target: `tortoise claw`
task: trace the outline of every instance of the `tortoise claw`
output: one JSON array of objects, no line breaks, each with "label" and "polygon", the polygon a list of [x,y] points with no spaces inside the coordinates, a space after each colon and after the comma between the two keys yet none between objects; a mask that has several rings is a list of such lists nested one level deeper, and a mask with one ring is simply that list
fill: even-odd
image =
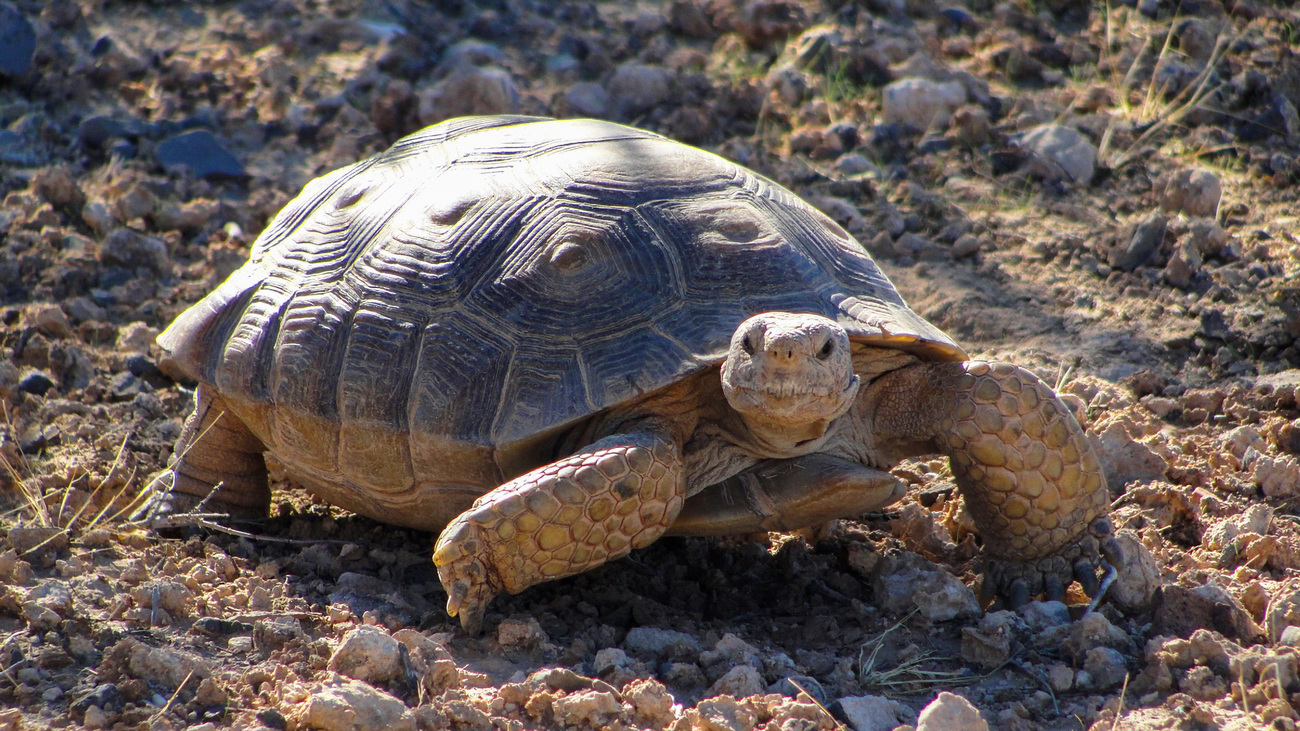
[{"label": "tortoise claw", "polygon": [[1123,552],[1118,542],[1113,536],[1102,541],[1100,548],[1101,552],[1107,563],[1117,568],[1124,564]]},{"label": "tortoise claw", "polygon": [[440,537],[433,556],[440,580],[448,594],[446,609],[450,616],[459,617],[461,625],[468,633],[476,635],[482,630],[483,618],[488,604],[499,591],[499,583],[495,574],[483,560],[477,528],[471,524],[458,518]]},{"label": "tortoise claw", "polygon": [[1044,594],[1047,600],[1052,601],[1064,601],[1066,586],[1056,574],[1050,574],[1044,577]]},{"label": "tortoise claw", "polygon": [[1007,607],[1014,610],[1028,603],[1030,595],[1029,587],[1023,578],[1018,577],[1013,579],[1004,593],[1003,597]]},{"label": "tortoise claw", "polygon": [[1096,574],[1096,568],[1093,562],[1086,557],[1081,556],[1075,559],[1073,563],[1073,569],[1074,577],[1087,596],[1092,597],[1096,595],[1099,587],[1098,580]]}]

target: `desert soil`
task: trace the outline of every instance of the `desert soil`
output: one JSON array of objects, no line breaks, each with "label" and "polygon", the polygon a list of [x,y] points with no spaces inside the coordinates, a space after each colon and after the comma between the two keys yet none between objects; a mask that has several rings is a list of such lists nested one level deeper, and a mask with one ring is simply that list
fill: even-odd
[{"label": "desert soil", "polygon": [[[0,510],[0,728],[396,728],[957,729],[1294,729],[1300,714],[1300,280],[1296,185],[1300,174],[1300,12],[1257,0],[1078,2],[705,0],[646,2],[259,0],[199,3],[17,0],[0,5]],[[275,515],[238,533],[130,523],[129,506],[168,461],[194,387],[168,367],[153,337],[240,264],[266,221],[312,177],[384,149],[399,136],[459,113],[607,116],[713,150],[786,184],[855,233],[918,311],[979,357],[1013,360],[1059,388],[1101,452],[1136,584],[1084,616],[1082,594],[1009,612],[975,604],[980,539],[963,512],[944,459],[906,462],[895,473],[915,487],[900,505],[800,535],[773,534],[732,540],[667,539],[597,570],[495,601],[483,637],[467,636],[441,608],[446,599],[429,559],[434,537],[348,515],[280,482]]]}]

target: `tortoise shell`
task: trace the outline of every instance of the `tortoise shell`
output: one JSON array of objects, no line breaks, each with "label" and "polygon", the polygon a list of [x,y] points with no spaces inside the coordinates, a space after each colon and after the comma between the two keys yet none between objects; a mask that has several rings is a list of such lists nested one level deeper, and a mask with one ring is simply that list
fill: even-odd
[{"label": "tortoise shell", "polygon": [[[218,392],[269,446],[327,476],[345,462],[372,481],[410,485],[424,469],[443,473],[484,460],[464,455],[516,449],[609,407],[627,403],[722,362],[735,326],[753,314],[774,310],[820,314],[839,321],[855,340],[907,350],[933,360],[961,360],[966,356],[945,334],[911,311],[870,257],[842,228],[776,183],[714,155],[645,131],[605,121],[498,116],[454,119],[402,138],[385,152],[310,182],[254,242],[249,261],[211,294],[180,316],[158,339],[179,367]],[[498,479],[486,474],[466,482]]]}]

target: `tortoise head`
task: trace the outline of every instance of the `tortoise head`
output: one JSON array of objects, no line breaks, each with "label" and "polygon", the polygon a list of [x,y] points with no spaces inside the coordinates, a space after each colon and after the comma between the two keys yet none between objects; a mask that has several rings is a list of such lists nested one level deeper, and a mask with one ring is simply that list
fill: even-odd
[{"label": "tortoise head", "polygon": [[854,374],[849,339],[845,329],[834,321],[820,315],[779,312],[768,312],[744,320],[732,336],[728,355],[721,368],[722,385],[728,402],[742,417],[750,428],[770,440],[790,442],[794,447],[823,435],[828,424],[848,410],[858,390],[859,378]]}]

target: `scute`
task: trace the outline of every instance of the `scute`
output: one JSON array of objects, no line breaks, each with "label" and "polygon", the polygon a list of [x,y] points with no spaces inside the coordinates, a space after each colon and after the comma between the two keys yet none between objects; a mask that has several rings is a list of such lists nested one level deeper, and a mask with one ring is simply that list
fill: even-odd
[{"label": "scute", "polygon": [[[777,184],[709,153],[633,128],[602,121],[490,117],[450,120],[399,140],[389,151],[316,179],[281,212],[254,244],[249,263],[179,319],[158,339],[182,369],[250,408],[274,407],[275,441],[289,446],[317,439],[313,468],[328,472],[346,454],[362,452],[366,427],[409,433],[412,446],[426,440],[494,448],[532,438],[610,406],[632,400],[721,361],[735,325],[757,312],[780,310],[816,313],[835,318],[857,339],[902,348],[935,360],[963,360],[964,354],[947,336],[911,311],[867,254],[841,228]],[[390,476],[395,483],[412,479],[404,467]],[[329,423],[342,424],[331,436],[320,432]],[[400,444],[385,452],[415,452]]]}]

